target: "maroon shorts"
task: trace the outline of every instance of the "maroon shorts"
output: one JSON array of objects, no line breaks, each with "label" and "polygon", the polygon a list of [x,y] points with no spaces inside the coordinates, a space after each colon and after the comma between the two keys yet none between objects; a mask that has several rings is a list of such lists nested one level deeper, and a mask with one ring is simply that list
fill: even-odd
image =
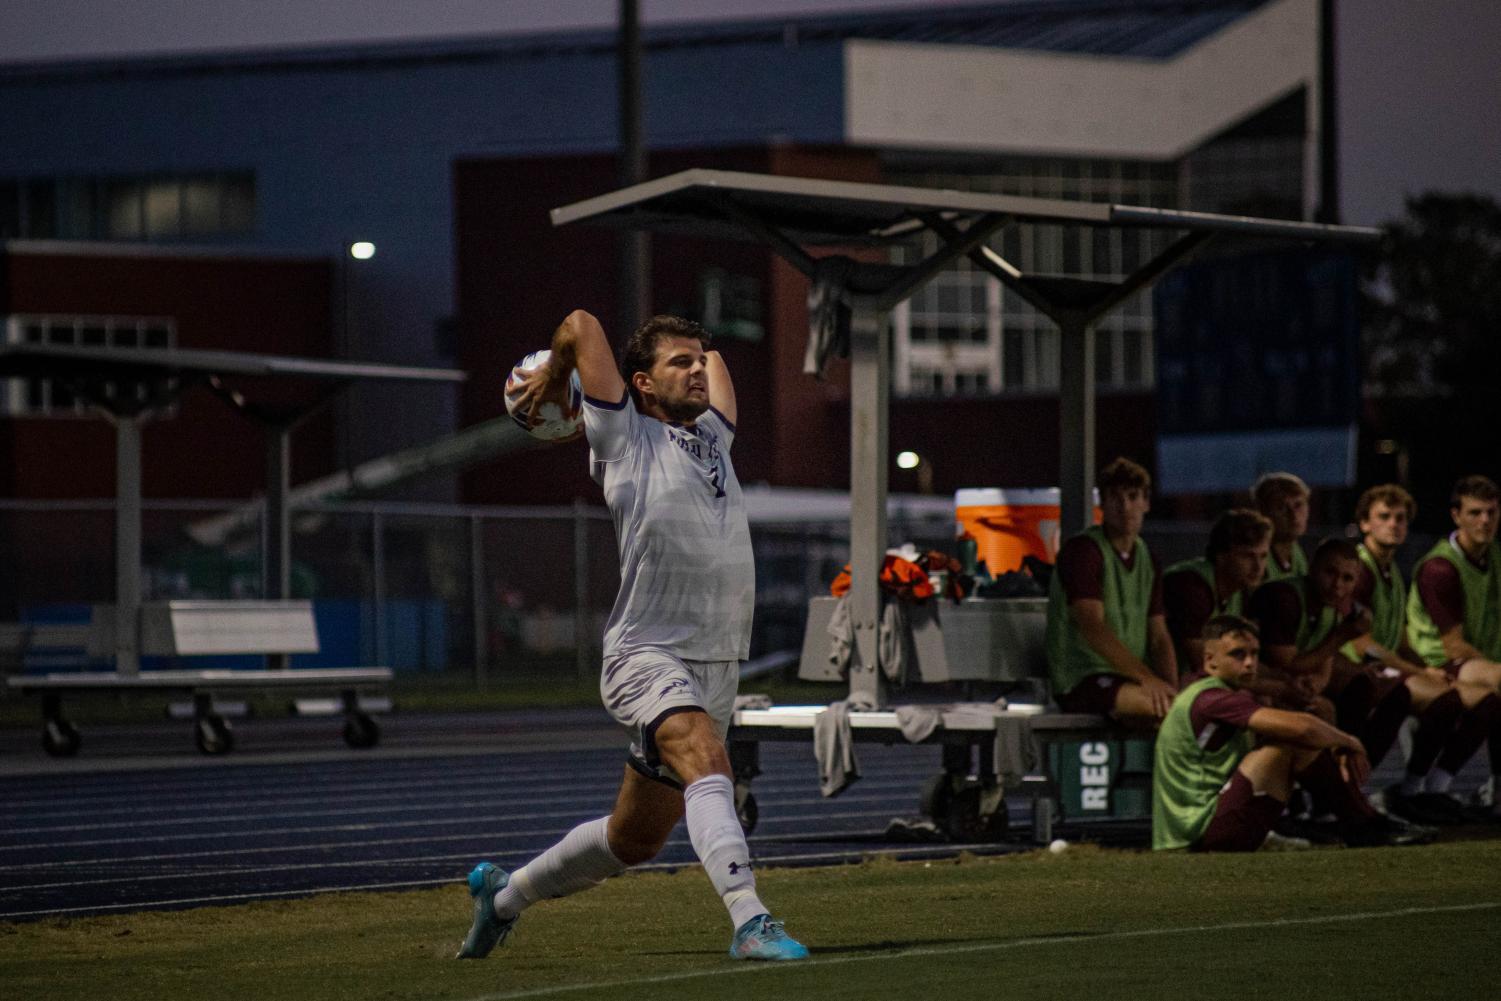
[{"label": "maroon shorts", "polygon": [[1266,793],[1255,794],[1251,781],[1237,769],[1219,795],[1216,810],[1209,826],[1191,849],[1197,851],[1246,852],[1258,850],[1283,811],[1285,804]]},{"label": "maroon shorts", "polygon": [[1123,685],[1133,683],[1126,676],[1112,673],[1097,673],[1088,676],[1067,693],[1055,697],[1062,712],[1107,716],[1113,713],[1119,690]]}]

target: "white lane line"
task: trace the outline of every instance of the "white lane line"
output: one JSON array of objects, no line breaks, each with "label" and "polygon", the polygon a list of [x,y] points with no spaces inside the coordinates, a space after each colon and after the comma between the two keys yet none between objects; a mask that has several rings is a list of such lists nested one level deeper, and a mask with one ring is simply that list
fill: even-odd
[{"label": "white lane line", "polygon": [[[254,765],[230,766],[241,781],[227,781],[216,773],[202,773],[202,782],[132,782],[120,788],[117,773],[108,773],[109,784],[90,782],[83,788],[64,788],[57,784],[47,784],[47,794],[22,798],[6,797],[0,811],[9,812],[22,808],[55,806],[60,802],[85,804],[147,798],[160,800],[174,793],[189,800],[206,795],[237,796],[291,783],[308,792],[323,788],[337,791],[361,782],[366,788],[381,788],[389,779],[419,785],[434,775],[444,776],[461,771],[468,781],[479,775],[486,781],[547,783],[561,773],[573,774],[575,769],[563,762],[543,766],[515,762],[516,756],[543,757],[554,763],[561,756],[587,758],[617,779],[624,752],[622,744],[621,754],[602,759],[602,749],[518,751],[498,751],[461,756],[445,767],[433,767],[446,759],[423,760],[421,768],[402,767],[403,761],[359,762],[336,761],[295,769],[284,765]],[[811,757],[771,763],[756,782],[758,788],[765,783],[817,781]],[[933,763],[908,759],[865,762],[866,778],[912,774],[925,776],[934,772]],[[249,769],[272,773],[253,780],[243,773]],[[0,789],[21,783],[11,778],[0,777]],[[497,758],[493,766],[477,765],[476,758]]]},{"label": "white lane line", "polygon": [[[60,801],[82,804],[119,801],[147,797],[160,801],[169,797],[190,801],[205,795],[239,796],[248,793],[264,792],[267,788],[292,783],[306,791],[321,789],[336,791],[365,788],[374,789],[389,787],[392,783],[384,778],[359,776],[352,782],[341,781],[337,772],[324,767],[315,774],[268,775],[257,781],[230,783],[212,781],[210,775],[201,783],[136,783],[99,792],[75,792],[55,788],[46,796],[8,800],[3,808],[8,811],[18,807],[55,806]],[[462,767],[465,771],[446,781],[454,783],[474,783],[476,776],[490,782],[541,783],[549,780],[552,769],[529,766],[517,768],[475,768],[473,758],[465,758]],[[395,780],[409,779],[404,785],[415,787],[446,780],[420,772],[412,776],[409,769],[393,769]],[[618,779],[617,770],[621,762],[612,759],[607,763],[611,776]],[[458,769],[427,769],[447,776]],[[599,760],[598,752],[594,752],[594,760]]]},{"label": "white lane line", "polygon": [[[0,885],[0,895],[17,892],[83,886],[144,883],[171,879],[202,878],[205,873],[252,874],[287,872],[310,869],[404,864],[476,858],[472,853],[307,863],[282,863],[263,865],[206,865],[188,871],[112,877],[89,877],[64,881]],[[310,851],[338,848],[372,848],[404,843],[421,845],[443,841],[488,838],[498,853],[500,843],[525,838],[555,836],[565,833],[559,827],[530,831],[459,835],[440,838],[397,839],[363,842],[347,842],[341,845],[317,844],[292,848],[284,847],[192,853],[170,856],[155,856],[154,860],[201,858],[225,859],[237,856],[281,851],[305,854]],[[42,864],[52,867],[102,866],[114,869],[133,860],[125,859],[101,859]],[[785,842],[789,835],[755,835],[748,839],[751,845]],[[864,830],[844,832],[850,841],[876,840],[880,832]],[[888,811],[867,811],[844,815],[843,819],[861,819],[888,815]],[[765,823],[803,823],[823,817],[787,817]],[[663,850],[691,845],[689,841],[680,836],[667,841]],[[12,871],[23,867],[8,867],[0,871]],[[805,856],[798,854],[780,858],[800,858]],[[756,859],[764,861],[758,853]]]},{"label": "white lane line", "polygon": [[[432,803],[404,804],[328,810],[265,812],[211,815],[185,818],[157,818],[93,824],[63,825],[17,828],[9,832],[12,836],[122,830],[141,828],[183,827],[326,817],[337,818],[377,814],[381,816],[432,810]],[[446,810],[462,810],[505,805],[508,800],[502,797],[486,797],[458,802],[449,801],[443,804]],[[0,852],[47,847],[65,848],[69,845],[90,843],[69,841],[54,845],[51,837],[35,842],[12,842],[0,847]],[[840,796],[840,803],[859,802],[890,798],[876,793],[883,785],[873,783],[862,787],[864,791]],[[596,804],[603,802],[592,794],[588,799],[573,797],[546,797],[539,799],[543,804],[574,802]],[[800,806],[828,801],[817,796],[775,800],[777,806]],[[552,814],[519,814],[516,819],[534,819]],[[529,804],[538,803],[539,798],[534,796],[520,801]],[[180,837],[199,837],[195,834],[184,834]]]},{"label": "white lane line", "polygon": [[1067,934],[963,945],[923,947],[858,955],[844,955],[821,958],[816,955],[795,964],[726,964],[704,970],[486,994],[467,1001],[513,1001],[517,999],[562,995],[590,990],[611,990],[663,983],[777,971],[796,975],[799,970],[825,966],[1006,951],[1035,947],[1202,934],[1207,933],[1346,923],[1449,913],[1463,913],[1501,908],[1501,900],[1480,903],[1401,908],[1392,910],[1203,925]]},{"label": "white lane line", "polygon": [[[463,884],[462,874],[451,878],[384,882],[365,884],[256,892],[187,898],[177,898],[102,905],[15,911],[0,911],[0,919],[69,914],[87,914],[111,911],[141,911],[188,904],[228,904],[266,898],[311,896],[325,893],[370,892],[385,890]],[[965,851],[980,853],[996,851],[997,845],[976,843],[935,846],[904,846],[891,848],[774,856],[756,856],[761,865],[812,861],[833,862],[842,860],[855,861],[872,856],[901,855],[913,857],[928,855],[950,855]],[[683,861],[650,863],[632,868],[631,872],[690,868],[699,864],[690,858]]]},{"label": "white lane line", "polygon": [[[590,818],[591,810],[571,810],[526,814],[491,815],[480,817],[446,817],[428,820],[398,821],[381,824],[355,824],[278,828],[252,831],[253,836],[320,834],[367,831],[380,832],[389,829],[450,826],[458,824],[513,822],[518,820],[561,819],[575,823]],[[64,844],[35,846],[48,848],[54,852],[81,847],[97,847],[114,845],[243,838],[248,836],[245,831],[155,836],[134,836],[126,838],[68,842]],[[838,812],[788,816],[768,817],[760,821],[760,825],[815,821],[826,824],[846,817],[892,816],[889,807],[878,810],[862,811],[842,810]],[[0,866],[0,872],[46,865],[77,865],[81,860],[62,859],[36,863],[13,863]],[[269,850],[320,850],[327,842],[317,841],[303,846],[281,846]],[[550,826],[541,833],[562,833],[566,826]],[[226,849],[212,854],[234,854],[238,849]],[[176,856],[168,854],[144,857],[170,858]],[[110,862],[107,857],[99,862]]]},{"label": "white lane line", "polygon": [[[89,830],[117,826],[109,823],[69,826],[31,826],[29,822],[79,817],[102,818],[112,815],[129,815],[139,827],[148,823],[143,818],[156,814],[194,810],[201,819],[206,811],[216,806],[257,807],[266,808],[265,817],[277,816],[270,808],[315,804],[331,807],[348,803],[374,804],[393,800],[408,803],[451,796],[454,788],[472,795],[483,795],[493,786],[496,790],[495,802],[514,797],[520,785],[559,786],[556,774],[524,783],[512,781],[477,783],[471,779],[425,782],[372,784],[362,787],[341,787],[327,795],[300,788],[282,793],[259,796],[200,797],[165,801],[154,797],[144,801],[121,798],[119,806],[31,812],[9,818],[14,834],[43,831]],[[766,798],[789,788],[805,792],[812,788],[817,778],[812,775],[775,778],[753,784],[759,801],[771,802]],[[614,795],[620,778],[612,773],[585,784],[571,783],[566,801],[588,796]],[[865,779],[857,787],[864,791],[908,786],[917,780],[910,775]],[[524,798],[534,803],[539,797],[532,793]],[[193,822],[194,817],[175,821],[179,823]]]}]

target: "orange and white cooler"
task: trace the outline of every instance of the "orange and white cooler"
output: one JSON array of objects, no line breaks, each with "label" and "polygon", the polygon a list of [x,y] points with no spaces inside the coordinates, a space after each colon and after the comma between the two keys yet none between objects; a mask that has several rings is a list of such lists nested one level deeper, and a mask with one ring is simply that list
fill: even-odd
[{"label": "orange and white cooler", "polygon": [[[971,534],[976,541],[977,558],[984,561],[992,576],[1022,569],[1024,556],[1031,555],[1050,563],[1054,561],[1060,544],[1060,492],[1058,488],[969,488],[958,490],[955,495],[956,535]],[[1101,516],[1097,505],[1094,512],[1094,521],[1098,524]]]}]

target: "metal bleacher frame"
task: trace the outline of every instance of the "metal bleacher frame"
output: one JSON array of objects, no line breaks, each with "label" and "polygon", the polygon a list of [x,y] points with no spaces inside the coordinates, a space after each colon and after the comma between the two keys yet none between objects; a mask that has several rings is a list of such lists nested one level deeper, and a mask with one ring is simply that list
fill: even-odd
[{"label": "metal bleacher frame", "polygon": [[[850,530],[852,585],[848,595],[854,650],[847,676],[849,701],[875,707],[873,713],[850,713],[853,738],[900,743],[878,655],[878,630],[882,612],[879,571],[886,548],[890,365],[890,311],[963,257],[1056,323],[1061,333],[1060,438],[1061,526],[1065,534],[1088,527],[1095,466],[1095,323],[1116,306],[1201,251],[1210,241],[1227,236],[1306,242],[1371,243],[1380,237],[1375,229],[1117,205],[697,169],[639,184],[552,210],[554,226],[579,224],[756,242],[765,245],[847,307],[851,392]],[[1180,233],[1162,253],[1119,281],[1024,273],[989,246],[995,233],[1015,222],[1094,227],[1156,228]],[[944,774],[928,784],[922,805],[954,835],[988,828],[990,818],[1004,819],[1001,792],[981,753],[977,773],[971,774],[972,750],[994,739],[995,723],[940,728],[929,741],[945,744]],[[755,774],[755,745],[762,740],[808,740],[819,707],[785,708],[737,711],[730,741],[743,824],[754,825],[756,809],[748,784]],[[1044,740],[1109,735],[1116,730],[1102,718],[1065,716],[1036,703],[1015,712],[1028,718],[1034,735]],[[806,248],[885,248],[913,244],[925,233],[937,238],[938,250],[910,265],[877,264],[812,254]],[[1045,839],[1051,832],[1052,777],[1040,775],[1043,794],[1033,835]],[[978,648],[959,653],[979,665],[968,673],[984,676],[995,649]]]},{"label": "metal bleacher frame", "polygon": [[[0,346],[0,378],[42,378],[59,382],[113,424],[116,432],[115,595],[111,623],[95,623],[88,636],[109,635],[108,650],[95,650],[113,660],[113,671],[16,673],[5,680],[8,690],[42,696],[44,749],[57,757],[76,754],[81,736],[62,714],[62,696],[83,691],[188,692],[195,702],[194,739],[204,753],[224,753],[232,746],[228,725],[213,709],[213,692],[281,690],[337,692],[346,713],[345,741],[356,748],[374,745],[379,731],[360,708],[359,690],[383,690],[392,678],[390,668],[291,669],[289,656],[318,650],[311,604],[289,600],[291,534],[288,504],[292,432],[357,381],[372,381],[430,385],[463,382],[461,371],[233,352],[133,347],[96,347],[27,343]],[[201,385],[263,430],[268,448],[263,602],[143,602],[141,593],[142,431],[144,424],[168,411],[183,394]],[[142,652],[175,656],[240,653],[265,655],[266,668],[238,670],[140,670]],[[20,666],[39,638],[58,637],[57,627],[12,626],[6,630]],[[290,384],[311,389],[289,403],[287,393],[257,394],[270,385],[282,390]],[[195,649],[183,649],[183,639],[197,636]],[[143,649],[143,638],[153,638],[150,648]]]}]

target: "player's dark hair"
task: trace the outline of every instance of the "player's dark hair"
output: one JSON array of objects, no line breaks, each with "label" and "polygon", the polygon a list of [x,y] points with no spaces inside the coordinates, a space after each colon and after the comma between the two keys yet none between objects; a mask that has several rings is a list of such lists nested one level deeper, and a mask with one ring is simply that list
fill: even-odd
[{"label": "player's dark hair", "polygon": [[1316,548],[1310,561],[1310,569],[1318,566],[1331,559],[1343,559],[1358,562],[1360,558],[1358,549],[1355,543],[1342,538],[1330,537],[1321,541]]},{"label": "player's dark hair", "polygon": [[1451,510],[1459,510],[1462,506],[1462,498],[1468,498],[1483,501],[1494,501],[1501,500],[1501,490],[1494,481],[1484,475],[1472,475],[1461,478],[1454,486],[1450,502]]},{"label": "player's dark hair", "polygon": [[1398,484],[1390,483],[1372,487],[1364,491],[1358,500],[1355,514],[1357,523],[1364,521],[1369,517],[1371,509],[1376,503],[1381,503],[1393,509],[1404,508],[1410,523],[1416,516],[1416,503],[1411,494]]},{"label": "player's dark hair", "polygon": [[1256,546],[1267,540],[1273,532],[1272,522],[1259,512],[1246,508],[1235,508],[1222,513],[1212,527],[1206,548],[1206,555],[1211,560],[1237,546]]},{"label": "player's dark hair", "polygon": [[1241,616],[1232,614],[1217,614],[1206,622],[1201,637],[1205,642],[1219,640],[1226,635],[1237,633],[1244,634],[1259,639],[1259,630],[1256,624],[1250,620]]},{"label": "player's dark hair", "polygon": [[628,338],[621,351],[620,369],[632,399],[638,409],[643,405],[633,381],[634,373],[650,371],[656,359],[657,348],[662,340],[673,338],[693,338],[698,340],[703,348],[707,349],[712,336],[696,322],[684,318],[668,315],[659,315],[652,317],[640,325]]},{"label": "player's dark hair", "polygon": [[1265,513],[1273,509],[1275,505],[1288,497],[1307,496],[1311,493],[1310,489],[1301,478],[1291,472],[1273,472],[1262,475],[1252,486],[1250,492],[1252,500],[1258,509]]},{"label": "player's dark hair", "polygon": [[1144,491],[1151,491],[1151,476],[1143,466],[1125,457],[1117,457],[1105,466],[1099,474],[1097,486],[1101,494],[1113,489],[1140,489]]}]

